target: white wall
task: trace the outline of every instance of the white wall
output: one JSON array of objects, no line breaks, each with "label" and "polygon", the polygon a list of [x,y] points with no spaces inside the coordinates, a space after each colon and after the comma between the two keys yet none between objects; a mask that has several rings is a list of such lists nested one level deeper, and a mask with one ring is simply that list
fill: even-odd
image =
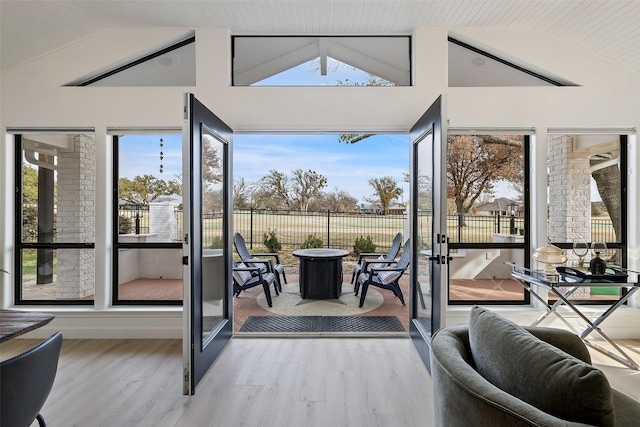
[{"label": "white wall", "polygon": [[[227,29],[207,28],[196,30],[196,87],[120,88],[63,87],[66,83],[122,60],[174,42],[190,32],[184,29],[109,29],[1,73],[0,132],[16,127],[95,127],[97,149],[96,288],[106,289],[97,295],[90,322],[99,332],[99,336],[135,336],[181,336],[181,318],[173,311],[158,329],[153,320],[159,311],[130,308],[109,309],[110,257],[110,198],[111,160],[106,128],[111,127],[181,127],[184,92],[191,91],[236,131],[407,131],[439,94],[447,94],[449,125],[455,127],[523,127],[536,129],[532,156],[536,170],[533,193],[535,199],[534,218],[544,218],[546,213],[546,131],[548,127],[595,128],[640,128],[640,80],[638,75],[540,33],[514,31],[454,30],[455,37],[526,62],[576,83],[577,87],[447,88],[447,32],[443,30],[418,29],[412,38],[414,85],[410,87],[290,87],[231,87],[231,38]],[[11,269],[13,247],[12,188],[5,184],[0,189],[0,265]],[[65,328],[68,336],[85,336],[87,316],[78,321],[78,310],[61,310],[49,329]],[[5,183],[13,181],[12,148],[4,142],[0,152],[0,176]],[[640,268],[637,244],[640,240],[637,229],[633,227],[630,267]],[[0,277],[3,282],[1,307],[9,307],[11,300],[9,277]],[[623,330],[622,334],[640,337],[640,311],[624,316],[632,316],[637,327]],[[457,323],[466,316],[457,308],[448,312],[448,323]],[[545,236],[542,223],[534,233],[534,247],[544,244]],[[639,153],[634,145],[630,166],[637,166]],[[632,189],[638,189],[638,175],[634,169],[631,176]],[[528,316],[525,310],[519,309],[516,316]]]}]

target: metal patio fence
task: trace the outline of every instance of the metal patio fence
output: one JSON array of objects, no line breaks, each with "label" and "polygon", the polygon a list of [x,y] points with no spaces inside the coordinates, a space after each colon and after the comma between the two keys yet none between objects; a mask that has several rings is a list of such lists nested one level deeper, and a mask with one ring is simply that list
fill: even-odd
[{"label": "metal patio fence", "polygon": [[[388,249],[396,233],[401,232],[406,236],[409,231],[407,214],[389,214],[385,215],[351,212],[270,210],[252,209],[243,210],[235,209],[233,218],[234,232],[240,232],[250,247],[263,247],[263,235],[273,231],[284,248],[300,248],[310,234],[322,241],[324,247],[336,248],[352,251],[356,238],[370,236],[380,252]],[[479,215],[461,215],[453,214],[447,216],[448,232],[451,242],[466,243],[492,242],[495,234],[523,234],[525,225],[522,217]],[[119,209],[120,221],[129,224],[120,233],[144,234],[149,232],[149,210],[143,206],[125,206]],[[615,234],[610,219],[594,218],[591,222],[592,241],[611,242],[615,240]],[[204,230],[215,230],[220,228],[214,223],[221,221],[221,214],[204,214],[203,221],[209,224]],[[177,208],[174,210],[178,233],[176,239],[182,236],[182,210]],[[424,214],[419,222],[426,226],[430,223],[430,214]],[[205,245],[216,238],[213,231],[211,236],[204,235]]]}]

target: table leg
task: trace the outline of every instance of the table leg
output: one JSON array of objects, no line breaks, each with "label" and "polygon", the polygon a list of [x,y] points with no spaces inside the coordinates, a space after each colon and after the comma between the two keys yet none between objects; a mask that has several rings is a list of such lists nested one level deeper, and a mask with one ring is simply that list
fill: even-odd
[{"label": "table leg", "polygon": [[[532,295],[545,306],[546,310],[543,314],[534,321],[530,326],[536,327],[551,314],[555,314],[558,318],[560,320],[575,333],[578,334],[579,332],[566,320],[556,311],[563,304],[562,299],[558,299],[554,304],[550,304],[543,298],[533,290],[527,282],[519,280],[519,281],[528,292]],[[567,297],[574,293],[577,288],[574,287],[570,289],[565,293]]]},{"label": "table leg", "polygon": [[[623,350],[598,327],[613,311],[625,302],[634,292],[639,288],[634,288],[609,308],[593,322],[577,309],[577,307],[562,295],[554,288],[551,290],[571,309],[581,318],[586,322],[588,326],[582,334],[578,334],[585,344],[596,350],[629,367],[636,370],[640,369],[630,356],[626,354]],[[594,331],[612,346],[618,352],[615,353],[595,344],[586,337]]]}]

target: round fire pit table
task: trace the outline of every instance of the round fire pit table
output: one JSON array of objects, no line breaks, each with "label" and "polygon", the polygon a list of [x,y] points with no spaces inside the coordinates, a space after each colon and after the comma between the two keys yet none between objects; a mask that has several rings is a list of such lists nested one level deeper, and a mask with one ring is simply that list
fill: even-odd
[{"label": "round fire pit table", "polygon": [[300,294],[303,299],[339,299],[342,287],[342,258],[350,253],[344,250],[324,248],[315,248],[313,249],[303,249],[294,251],[292,254],[300,259],[299,278]]}]

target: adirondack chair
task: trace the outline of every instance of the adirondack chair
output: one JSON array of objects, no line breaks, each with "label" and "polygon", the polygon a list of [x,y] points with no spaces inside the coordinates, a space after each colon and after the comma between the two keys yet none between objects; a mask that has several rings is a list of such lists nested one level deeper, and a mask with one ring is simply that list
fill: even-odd
[{"label": "adirondack chair", "polygon": [[402,233],[397,233],[392,242],[392,245],[387,253],[375,253],[371,252],[367,253],[360,253],[356,264],[354,267],[352,275],[351,282],[354,286],[354,291],[356,283],[355,280],[359,275],[363,265],[364,260],[374,258],[379,258],[386,261],[394,260],[398,253],[402,244]]},{"label": "adirondack chair", "polygon": [[[255,260],[266,259],[269,261],[268,265],[262,264],[257,265],[266,269],[266,271],[274,273],[278,290],[282,290],[280,278],[281,274],[286,285],[288,283],[286,277],[284,266],[280,264],[279,255],[276,253],[257,253],[251,254],[248,249],[244,238],[238,231],[234,235],[234,244],[241,262],[249,266],[254,266]],[[267,258],[274,258],[272,260]]]},{"label": "adirondack chair", "polygon": [[384,289],[391,290],[395,296],[399,298],[402,304],[405,305],[403,294],[398,282],[404,273],[408,269],[410,262],[410,240],[407,240],[403,248],[401,256],[397,261],[395,260],[384,261],[379,259],[365,260],[362,270],[356,282],[355,294],[357,297],[360,285],[362,285],[362,294],[361,292],[359,307],[363,306],[369,285]]}]

